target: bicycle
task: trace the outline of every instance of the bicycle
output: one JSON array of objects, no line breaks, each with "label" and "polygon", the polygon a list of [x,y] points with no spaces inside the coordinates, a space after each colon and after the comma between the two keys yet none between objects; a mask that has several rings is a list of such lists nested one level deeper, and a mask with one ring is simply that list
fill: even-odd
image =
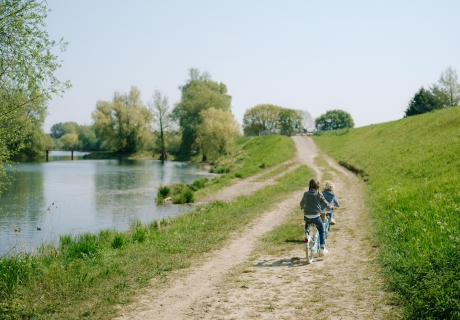
[{"label": "bicycle", "polygon": [[[319,240],[319,233],[314,222],[308,222],[307,225],[310,225],[309,232],[306,232],[305,237],[306,256],[306,260],[307,264],[311,264],[313,261],[313,256],[319,254],[320,247]],[[321,212],[321,219],[325,225],[326,233],[326,239],[330,228],[330,216],[325,212]]]}]

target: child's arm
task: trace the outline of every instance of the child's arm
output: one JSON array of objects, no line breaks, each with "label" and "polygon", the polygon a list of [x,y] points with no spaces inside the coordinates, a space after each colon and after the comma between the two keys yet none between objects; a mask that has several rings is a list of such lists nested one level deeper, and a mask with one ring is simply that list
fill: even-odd
[{"label": "child's arm", "polygon": [[318,193],[320,202],[322,202],[327,209],[328,207],[328,210],[333,210],[333,206],[332,202],[330,203],[329,204],[322,193]]},{"label": "child's arm", "polygon": [[336,207],[340,207],[338,200],[334,195],[333,202],[333,203]]},{"label": "child's arm", "polygon": [[304,194],[300,203],[301,210],[302,208],[303,210],[305,202],[304,198]]}]

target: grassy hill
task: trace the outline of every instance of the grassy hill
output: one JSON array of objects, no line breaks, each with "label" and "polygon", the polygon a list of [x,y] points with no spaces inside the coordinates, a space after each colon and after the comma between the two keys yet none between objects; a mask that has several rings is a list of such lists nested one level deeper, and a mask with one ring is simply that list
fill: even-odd
[{"label": "grassy hill", "polygon": [[376,239],[381,249],[381,261],[391,290],[395,291],[408,319],[460,319],[460,137],[460,107],[454,107],[396,121],[339,132],[326,132],[314,139],[320,147],[343,165],[359,174],[367,184],[368,197],[367,202],[375,221]]}]

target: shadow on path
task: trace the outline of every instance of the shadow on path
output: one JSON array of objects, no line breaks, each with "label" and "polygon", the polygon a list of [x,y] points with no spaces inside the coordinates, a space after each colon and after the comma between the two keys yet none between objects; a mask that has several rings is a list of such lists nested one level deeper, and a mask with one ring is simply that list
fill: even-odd
[{"label": "shadow on path", "polygon": [[[304,266],[306,265],[306,261],[305,258],[293,257],[291,258],[286,258],[277,260],[275,259],[264,260],[254,265],[256,267],[266,267],[270,268],[283,267],[288,267],[288,268]],[[315,257],[314,262],[318,262],[324,260],[321,258],[316,258]]]}]

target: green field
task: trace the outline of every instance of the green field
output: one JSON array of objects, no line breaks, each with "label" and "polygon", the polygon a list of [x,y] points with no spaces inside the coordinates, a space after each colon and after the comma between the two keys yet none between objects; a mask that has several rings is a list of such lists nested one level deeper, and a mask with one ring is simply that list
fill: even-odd
[{"label": "green field", "polygon": [[367,185],[367,203],[374,218],[375,238],[380,247],[381,260],[389,288],[396,293],[408,319],[460,319],[460,137],[460,106],[406,118],[401,120],[344,131],[325,132],[314,139],[317,145],[343,165],[359,174]]}]

